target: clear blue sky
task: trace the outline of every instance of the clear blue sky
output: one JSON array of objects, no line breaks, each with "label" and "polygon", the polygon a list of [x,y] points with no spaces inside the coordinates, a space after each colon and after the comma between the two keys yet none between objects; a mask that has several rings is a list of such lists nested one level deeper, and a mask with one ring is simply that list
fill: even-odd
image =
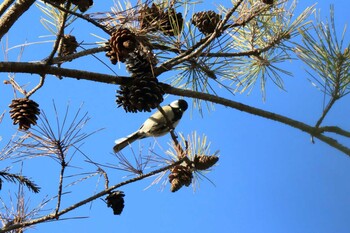
[{"label": "clear blue sky", "polygon": [[[350,233],[350,157],[316,140],[315,144],[310,143],[310,135],[284,125],[221,106],[215,106],[216,110],[201,117],[195,109],[186,113],[176,130],[186,135],[194,131],[206,135],[211,142],[211,151],[221,150],[219,164],[207,176],[216,186],[204,179],[200,183],[200,187],[194,193],[192,188],[184,188],[174,194],[169,191],[169,184],[162,192],[160,185],[144,190],[152,182],[152,178],[122,188],[126,195],[125,199],[126,205],[121,216],[115,216],[102,200],[98,200],[62,217],[65,218],[84,217],[88,218],[41,224],[27,232],[119,232],[128,233],[147,232],[162,233],[193,232],[210,233],[214,232],[231,233]],[[50,76],[45,86],[33,97],[49,115],[53,112],[52,103],[53,98],[62,114],[68,102],[73,112],[84,102],[83,110],[88,112],[91,119],[86,129],[87,133],[100,128],[106,128],[89,138],[81,148],[92,159],[101,163],[117,163],[111,152],[114,140],[130,133],[138,128],[149,114],[125,114],[121,108],[116,108],[115,99],[116,86],[68,79],[59,80]],[[322,111],[323,94],[311,85],[301,63],[293,62],[287,64],[295,77],[284,77],[286,92],[279,90],[273,85],[267,85],[267,100],[263,103],[259,90],[255,89],[249,96],[236,94],[232,99],[290,117],[314,125]],[[31,208],[41,201],[47,194],[49,198],[56,194],[59,167],[57,163],[46,157],[24,161],[23,173],[36,181],[43,188],[40,194],[30,196]],[[8,37],[10,47],[26,42],[34,42],[48,40],[37,36],[48,34],[37,21],[39,17],[38,10],[32,10],[33,14],[22,19],[19,24],[30,20],[32,26],[17,25],[18,31],[11,30]],[[64,191],[73,191],[64,196],[63,207],[89,196],[103,188],[102,181],[96,187],[97,177],[68,188]],[[349,130],[349,95],[336,104],[329,116],[325,120],[325,124],[331,125],[337,124]],[[350,2],[345,0],[335,0],[334,4],[338,29],[342,29],[350,20],[349,12]],[[82,58],[83,62],[69,64],[64,67],[79,68],[87,67],[91,71],[111,73],[100,61]],[[67,175],[94,171],[95,167],[84,163],[84,159],[80,154],[75,156]],[[43,52],[40,45],[32,45],[25,49],[22,60],[40,59],[46,56],[49,50]],[[89,34],[89,27],[74,25],[72,30],[79,42],[84,38],[84,43],[90,43],[99,40]],[[15,129],[7,114],[0,126],[1,148]],[[7,85],[0,84],[0,113],[5,109],[13,96],[12,89]],[[116,170],[110,170],[110,183],[114,184],[125,180],[126,173]],[[25,74],[19,74],[15,77],[24,84],[35,85],[37,77]],[[329,17],[329,1],[320,1],[316,7],[321,10],[322,18]],[[113,2],[108,0],[101,4],[96,2],[96,7],[89,11],[108,11]],[[5,183],[0,193],[1,197],[8,201],[8,190],[16,190],[16,185]],[[300,2],[296,12],[301,12],[305,7],[316,3],[309,0]],[[205,4],[198,9],[214,9],[217,3],[205,0]],[[140,145],[146,146],[154,140],[147,139],[133,145],[136,151]],[[156,140],[166,149],[169,135]],[[18,50],[11,50],[9,60],[17,60]],[[179,97],[170,96],[163,102],[166,104]],[[116,65],[113,69],[120,75],[125,75],[125,71],[120,71]],[[104,38],[108,36],[99,30],[93,31]],[[18,172],[20,164],[16,163],[11,171]],[[125,149],[125,156],[131,156],[130,150]],[[78,177],[67,179],[66,185]],[[1,80],[6,79],[6,74],[2,73]],[[348,31],[346,38],[348,44],[350,37]],[[0,166],[1,170],[9,164]],[[50,48],[51,44],[47,44],[45,48]],[[54,201],[49,207],[54,206]]]}]

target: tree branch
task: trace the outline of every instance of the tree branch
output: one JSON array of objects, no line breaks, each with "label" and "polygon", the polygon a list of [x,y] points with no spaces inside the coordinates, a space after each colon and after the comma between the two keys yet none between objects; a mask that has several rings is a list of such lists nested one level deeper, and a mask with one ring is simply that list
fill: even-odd
[{"label": "tree branch", "polygon": [[4,13],[10,6],[15,0],[4,0],[2,4],[0,6],[0,16],[4,14]]},{"label": "tree branch", "polygon": [[[245,112],[282,123],[291,126],[307,133],[315,137],[337,149],[350,156],[350,148],[346,147],[342,145],[332,138],[322,135],[320,130],[304,123],[278,114],[253,107],[231,100],[210,94],[177,88],[171,86],[167,84],[161,83],[160,84],[165,92],[166,93],[186,97],[195,98],[226,106]],[[40,74],[44,73],[63,76],[67,77],[87,80],[110,84],[117,84],[126,85],[132,79],[125,77],[115,76],[91,72],[53,67],[48,67],[42,64],[36,63],[10,62],[0,62],[0,72],[11,72],[34,73]]]},{"label": "tree branch", "polygon": [[25,222],[20,223],[11,225],[10,226],[6,226],[1,229],[0,228],[0,233],[2,233],[16,229],[30,226],[50,220],[52,220],[77,208],[84,205],[105,195],[116,189],[121,187],[135,182],[149,177],[159,173],[167,170],[181,163],[186,160],[187,156],[169,165],[140,176],[130,179],[115,185],[96,194],[88,198],[74,204],[60,211],[56,214],[56,213],[49,214],[45,216]]},{"label": "tree branch", "polygon": [[[57,57],[53,58],[51,63],[54,64],[60,64],[64,62],[71,61],[75,59],[89,55],[90,55],[101,52],[105,52],[106,50],[106,48],[104,47],[97,47],[95,48],[87,49],[80,52],[74,53],[70,55],[61,57]],[[47,59],[43,60],[46,61],[46,60]]]},{"label": "tree branch", "polygon": [[40,75],[45,74],[49,74],[57,76],[63,76],[71,78],[75,78],[79,80],[81,79],[98,82],[112,84],[117,84],[126,85],[130,81],[129,77],[125,77],[98,73],[78,70],[61,68],[60,67],[46,66],[45,64],[41,63],[16,62],[15,62],[0,62],[0,72],[8,72],[21,73],[38,74]]},{"label": "tree branch", "polygon": [[336,133],[337,134],[345,137],[349,137],[350,139],[350,132],[348,131],[346,131],[336,126],[326,126],[322,127],[319,127],[319,129],[321,133],[326,132]]},{"label": "tree branch", "polygon": [[350,156],[350,148],[344,146],[332,138],[326,136],[321,134],[320,130],[316,128],[299,121],[294,120],[290,118],[274,113],[253,107],[237,102],[224,98],[205,93],[196,92],[194,91],[175,88],[167,84],[163,84],[163,90],[167,93],[186,97],[190,97],[208,101],[219,104],[239,110],[245,112],[265,118],[279,122],[308,133],[309,134],[317,138],[331,146],[337,149]]},{"label": "tree branch", "polygon": [[19,0],[14,4],[13,4],[1,18],[0,23],[0,41],[2,38],[9,30],[22,14],[28,10],[35,1],[36,0]]},{"label": "tree branch", "polygon": [[239,0],[233,8],[227,13],[225,17],[217,26],[213,33],[207,36],[194,45],[193,47],[180,54],[174,58],[168,60],[155,69],[155,75],[157,76],[164,72],[168,71],[170,69],[178,64],[182,63],[182,62],[200,54],[202,50],[208,46],[212,41],[220,35],[221,35],[223,29],[226,23],[234,12],[235,12],[240,5],[243,1],[244,0]]},{"label": "tree branch", "polygon": [[[65,25],[67,20],[68,14],[67,12],[63,12],[63,13],[64,14],[60,15],[61,21],[61,25],[60,23],[59,29],[57,33],[55,42],[52,50],[46,61],[47,66],[48,65],[52,64],[52,60],[57,51],[58,50],[62,40],[62,38],[64,35],[64,30],[66,26]],[[71,5],[71,3],[72,2],[68,1],[67,2],[65,5],[65,9],[69,9]]]}]

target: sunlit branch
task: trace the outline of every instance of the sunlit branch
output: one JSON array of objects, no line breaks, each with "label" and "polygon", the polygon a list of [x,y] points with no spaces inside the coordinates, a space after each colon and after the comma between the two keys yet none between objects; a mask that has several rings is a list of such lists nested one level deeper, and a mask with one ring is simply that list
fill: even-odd
[{"label": "sunlit branch", "polygon": [[1,17],[0,24],[0,41],[2,38],[9,30],[13,25],[22,15],[25,12],[34,4],[35,0],[17,0],[14,4],[9,7],[5,14]]},{"label": "sunlit branch", "polygon": [[3,13],[12,5],[10,4],[13,4],[15,0],[4,0],[2,4],[1,2],[0,9],[0,16],[4,14]]}]

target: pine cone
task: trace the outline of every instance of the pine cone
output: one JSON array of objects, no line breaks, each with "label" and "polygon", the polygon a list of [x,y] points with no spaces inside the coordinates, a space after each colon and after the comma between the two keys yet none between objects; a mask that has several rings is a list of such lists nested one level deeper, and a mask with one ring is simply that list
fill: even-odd
[{"label": "pine cone", "polygon": [[192,16],[192,21],[191,19],[192,24],[196,26],[200,32],[201,32],[206,35],[207,35],[213,32],[221,20],[222,16],[218,14],[213,11],[204,11],[196,13]]},{"label": "pine cone", "polygon": [[171,184],[171,192],[175,192],[177,191],[184,185],[188,187],[191,184],[193,176],[191,169],[187,166],[177,165],[171,169],[171,173],[169,176],[169,181]]},{"label": "pine cone", "polygon": [[81,12],[84,12],[88,10],[90,6],[94,5],[93,4],[93,0],[71,0],[72,4],[76,5]]},{"label": "pine cone", "polygon": [[275,2],[272,0],[262,0],[263,3],[271,5]]},{"label": "pine cone", "polygon": [[64,35],[62,38],[60,52],[59,51],[59,56],[67,56],[72,54],[76,52],[76,49],[79,45],[76,40],[75,36],[69,35]]},{"label": "pine cone", "polygon": [[219,159],[219,157],[214,155],[210,156],[204,155],[195,155],[194,160],[194,168],[198,170],[206,170],[213,166]]},{"label": "pine cone", "polygon": [[161,16],[160,21],[159,30],[160,30],[166,35],[171,36],[175,36],[180,34],[183,28],[183,20],[182,13],[176,13],[175,9],[171,8],[170,8],[162,14],[162,18]]},{"label": "pine cone", "polygon": [[107,202],[107,206],[112,208],[113,210],[114,215],[120,215],[123,210],[124,206],[124,198],[125,194],[121,191],[117,191],[110,193],[106,198]]},{"label": "pine cone", "polygon": [[157,82],[159,81],[150,74],[146,74],[139,77],[134,77],[131,84],[125,86],[121,86],[121,89],[117,93],[117,101],[118,107],[123,106],[126,112],[138,112],[145,111],[149,112],[153,109],[157,107],[163,100],[164,91]]},{"label": "pine cone", "polygon": [[139,14],[140,12],[139,19],[141,29],[146,29],[150,31],[154,31],[158,30],[159,19],[160,19],[163,13],[159,6],[157,6],[154,2],[150,8],[148,5],[146,5],[140,9]]},{"label": "pine cone", "polygon": [[128,59],[126,59],[126,68],[134,77],[137,76],[143,76],[141,75],[152,73],[153,69],[156,65],[157,64],[157,60],[155,56],[151,50],[149,50],[145,52],[138,50],[137,51],[131,54],[130,55]]},{"label": "pine cone", "polygon": [[130,31],[129,29],[125,28],[120,28],[113,32],[108,42],[106,56],[110,57],[112,64],[116,64],[118,61],[123,62],[128,58],[130,53],[133,53],[137,46],[137,42],[135,34]]},{"label": "pine cone", "polygon": [[36,125],[37,117],[40,113],[39,105],[35,102],[26,98],[19,98],[17,99],[13,99],[11,104],[8,106],[11,108],[10,112],[10,116],[13,120],[13,125],[19,124],[19,129],[22,130],[28,130],[31,126],[32,125]]}]

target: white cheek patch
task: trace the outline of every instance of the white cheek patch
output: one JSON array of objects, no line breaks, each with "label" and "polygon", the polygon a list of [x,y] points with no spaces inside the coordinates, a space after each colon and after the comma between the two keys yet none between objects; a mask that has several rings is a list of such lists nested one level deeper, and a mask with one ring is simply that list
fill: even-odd
[{"label": "white cheek patch", "polygon": [[179,108],[179,106],[178,101],[174,101],[169,105],[173,108]]}]

